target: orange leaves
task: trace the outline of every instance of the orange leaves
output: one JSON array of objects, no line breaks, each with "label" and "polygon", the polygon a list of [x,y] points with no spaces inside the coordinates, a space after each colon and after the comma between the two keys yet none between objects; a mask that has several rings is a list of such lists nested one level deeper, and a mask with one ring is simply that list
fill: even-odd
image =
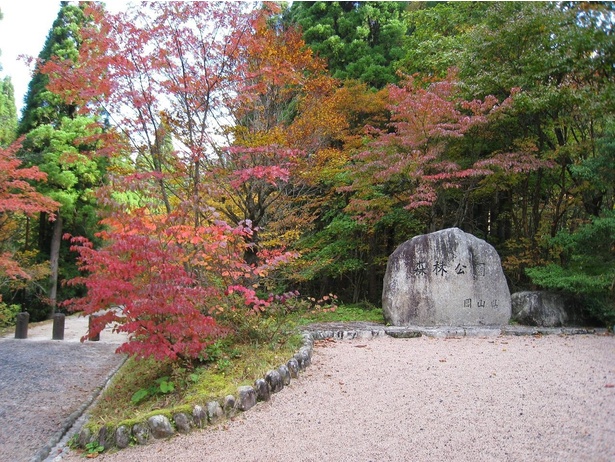
[{"label": "orange leaves", "polygon": [[311,93],[310,86],[318,77],[325,75],[324,62],[316,58],[302,40],[300,31],[293,29],[279,30],[271,27],[265,22],[261,22],[256,29],[247,39],[245,45],[245,52],[242,56],[241,64],[237,72],[240,77],[233,112],[237,121],[249,119],[251,132],[267,132],[284,123],[285,116],[289,103],[301,95]]}]

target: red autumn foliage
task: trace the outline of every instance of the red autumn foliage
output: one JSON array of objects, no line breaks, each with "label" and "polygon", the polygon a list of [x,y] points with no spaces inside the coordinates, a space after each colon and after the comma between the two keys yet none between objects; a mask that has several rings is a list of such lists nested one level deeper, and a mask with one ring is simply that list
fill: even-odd
[{"label": "red autumn foliage", "polygon": [[[98,3],[89,5],[86,14],[91,14],[93,26],[82,28],[78,64],[68,61],[50,61],[42,68],[50,77],[50,89],[86,113],[104,113],[110,124],[98,155],[125,155],[123,163],[110,169],[108,188],[100,191],[99,204],[111,211],[103,222],[108,229],[98,236],[105,242],[99,250],[78,236],[72,238],[84,276],[69,282],[86,286],[87,296],[67,302],[71,309],[90,314],[103,313],[89,334],[95,334],[111,322],[117,330],[129,333],[130,341],[119,350],[140,357],[172,358],[197,358],[208,344],[227,332],[215,320],[217,313],[240,301],[240,309],[257,312],[265,304],[250,287],[293,255],[278,248],[249,266],[244,259],[245,252],[258,253],[250,244],[257,230],[249,215],[238,216],[231,227],[212,210],[218,192],[256,184],[276,190],[289,179],[290,150],[270,150],[255,161],[258,153],[249,149],[234,153],[219,146],[227,143],[222,129],[231,110],[244,72],[239,70],[254,31],[264,25],[266,10],[250,10],[237,2],[148,3],[119,14],[106,14]],[[230,187],[221,189],[221,178]],[[241,292],[229,287],[245,287]]]},{"label": "red autumn foliage", "polygon": [[[31,215],[41,212],[46,212],[51,214],[58,209],[60,204],[37,192],[32,182],[45,181],[47,176],[36,167],[23,168],[21,160],[16,157],[16,152],[21,148],[21,138],[6,148],[0,147],[0,238],[4,244],[10,240],[4,228],[8,228],[13,214],[20,214]],[[0,275],[11,279],[20,278],[29,279],[29,276],[12,257],[12,252],[0,245]]]},{"label": "red autumn foliage", "polygon": [[452,140],[461,138],[470,130],[486,123],[489,117],[508,107],[509,99],[499,105],[495,97],[489,96],[482,100],[467,101],[459,98],[455,74],[452,70],[446,79],[430,83],[426,86],[410,77],[398,86],[392,85],[388,87],[389,107],[391,120],[388,130],[368,129],[372,139],[367,148],[354,157],[353,184],[340,190],[356,193],[348,209],[363,219],[377,220],[389,207],[398,204],[408,209],[430,206],[436,202],[439,192],[445,189],[462,187],[468,178],[480,178],[492,174],[494,170],[502,170],[508,173],[534,170],[544,165],[537,162],[529,152],[499,153],[465,167],[446,152]]},{"label": "red autumn foliage", "polygon": [[178,214],[163,216],[150,216],[148,210],[136,210],[129,215],[119,214],[104,221],[108,229],[99,235],[107,243],[98,250],[86,238],[66,236],[71,239],[73,251],[78,252],[80,269],[87,274],[69,281],[70,285],[84,285],[87,289],[86,296],[68,301],[64,304],[72,310],[91,315],[99,315],[87,336],[96,335],[110,323],[116,331],[129,333],[129,342],[122,345],[117,351],[140,358],[152,356],[157,359],[168,358],[172,360],[205,357],[204,348],[228,333],[230,329],[219,326],[215,319],[216,314],[229,308],[229,295],[238,291],[244,298],[243,311],[259,311],[269,303],[259,299],[254,290],[245,288],[241,283],[257,274],[261,274],[284,260],[280,255],[271,258],[265,268],[251,267],[241,259],[246,235],[251,232],[250,226],[230,227],[223,222],[212,221],[206,226],[195,227],[184,224],[184,217]]}]

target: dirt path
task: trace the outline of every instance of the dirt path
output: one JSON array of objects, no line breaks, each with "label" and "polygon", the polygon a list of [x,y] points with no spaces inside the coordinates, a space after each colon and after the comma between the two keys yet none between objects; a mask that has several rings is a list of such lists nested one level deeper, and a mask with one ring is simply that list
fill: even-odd
[{"label": "dirt path", "polygon": [[[100,456],[100,462],[137,461],[333,461],[574,461],[611,462],[615,460],[615,337],[591,335],[551,336],[442,339],[444,338],[391,339],[322,342],[316,347],[312,366],[269,402],[260,404],[235,420],[222,426]],[[73,462],[84,460],[72,452],[62,461]]]}]

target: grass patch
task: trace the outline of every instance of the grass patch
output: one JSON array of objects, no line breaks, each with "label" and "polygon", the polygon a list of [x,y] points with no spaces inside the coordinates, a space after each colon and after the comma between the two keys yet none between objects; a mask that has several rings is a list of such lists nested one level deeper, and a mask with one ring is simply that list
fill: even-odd
[{"label": "grass patch", "polygon": [[362,304],[358,305],[343,305],[328,311],[295,312],[278,316],[274,322],[270,319],[262,324],[263,329],[270,329],[276,335],[263,335],[266,341],[245,337],[242,341],[220,340],[207,349],[208,361],[197,365],[185,365],[164,361],[128,359],[105,390],[90,414],[89,428],[96,429],[104,426],[133,425],[155,414],[171,415],[192,408],[195,404],[203,405],[212,400],[219,400],[230,394],[235,395],[238,387],[244,385],[252,385],[256,379],[265,375],[267,371],[285,363],[301,347],[301,338],[296,332],[295,327],[318,322],[350,322],[354,321],[383,322],[382,309]]},{"label": "grass patch", "polygon": [[328,311],[324,312],[318,311],[306,314],[296,320],[298,325],[305,325],[313,323],[334,322],[365,322],[384,323],[384,319],[382,309],[366,303],[360,303],[362,304],[342,305],[336,308],[335,311]]},{"label": "grass patch", "polygon": [[[235,344],[230,348],[226,348],[210,361],[194,367],[186,367],[166,361],[162,362],[152,359],[136,360],[129,358],[119,371],[105,390],[90,415],[90,422],[95,429],[105,425],[118,425],[127,421],[134,423],[145,420],[150,416],[165,411],[171,413],[182,411],[197,404],[203,405],[212,400],[218,400],[229,394],[236,394],[237,386],[253,384],[256,378],[264,376],[269,369],[276,368],[290,359],[300,346],[301,339],[296,336],[282,345]],[[133,398],[137,392],[153,387],[158,389],[136,403]],[[173,391],[160,390],[160,378],[166,378],[165,384],[172,384]]]}]

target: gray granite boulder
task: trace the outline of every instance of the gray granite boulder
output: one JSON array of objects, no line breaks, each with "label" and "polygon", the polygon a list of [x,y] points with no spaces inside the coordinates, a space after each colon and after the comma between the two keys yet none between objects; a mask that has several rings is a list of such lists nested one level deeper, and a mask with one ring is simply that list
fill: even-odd
[{"label": "gray granite boulder", "polygon": [[389,258],[383,286],[383,311],[386,322],[394,326],[457,326],[504,325],[509,322],[511,314],[511,297],[503,272],[499,255],[490,244],[455,227],[433,233],[417,236],[399,246]]},{"label": "gray granite boulder", "polygon": [[546,327],[556,327],[581,325],[585,324],[587,320],[583,316],[582,308],[578,301],[571,296],[559,293],[544,291],[527,291],[516,293],[512,295],[512,319],[517,322],[524,325]]},{"label": "gray granite boulder", "polygon": [[104,426],[99,429],[98,438],[98,444],[106,450],[114,446],[115,443],[114,438],[114,432],[109,431],[109,427]]},{"label": "gray granite boulder", "polygon": [[207,413],[203,407],[199,405],[195,405],[192,413],[194,424],[199,428],[204,428],[208,422]]},{"label": "gray granite boulder", "polygon": [[280,365],[277,370],[280,375],[282,379],[284,386],[288,386],[290,384],[291,380],[291,375],[287,365]]},{"label": "gray granite boulder", "polygon": [[173,420],[178,431],[185,434],[190,432],[192,427],[192,421],[190,417],[184,413],[178,413],[173,415]]},{"label": "gray granite boulder", "polygon": [[296,378],[298,377],[299,369],[299,364],[296,358],[292,357],[286,364],[290,374],[291,378]]},{"label": "gray granite boulder", "polygon": [[79,435],[77,441],[79,447],[84,448],[86,447],[86,445],[94,441],[95,437],[92,432],[88,427],[82,427],[81,431],[80,429]]},{"label": "gray granite boulder", "polygon": [[227,395],[224,399],[223,403],[223,407],[224,413],[227,417],[230,417],[234,415],[236,411],[236,400],[234,396],[232,395]]},{"label": "gray granite boulder", "polygon": [[254,381],[254,388],[256,392],[257,401],[269,401],[271,396],[271,390],[270,385],[264,378],[260,378]]},{"label": "gray granite boulder", "polygon": [[145,423],[136,423],[132,428],[132,432],[133,436],[137,442],[137,443],[142,445],[147,443],[150,439],[151,435],[150,427]]},{"label": "gray granite boulder", "polygon": [[307,368],[311,363],[311,350],[303,346],[294,356],[298,364],[299,370],[303,370]]},{"label": "gray granite boulder", "polygon": [[118,448],[122,449],[127,447],[130,445],[131,439],[130,429],[125,425],[120,425],[115,431],[115,443]]}]

